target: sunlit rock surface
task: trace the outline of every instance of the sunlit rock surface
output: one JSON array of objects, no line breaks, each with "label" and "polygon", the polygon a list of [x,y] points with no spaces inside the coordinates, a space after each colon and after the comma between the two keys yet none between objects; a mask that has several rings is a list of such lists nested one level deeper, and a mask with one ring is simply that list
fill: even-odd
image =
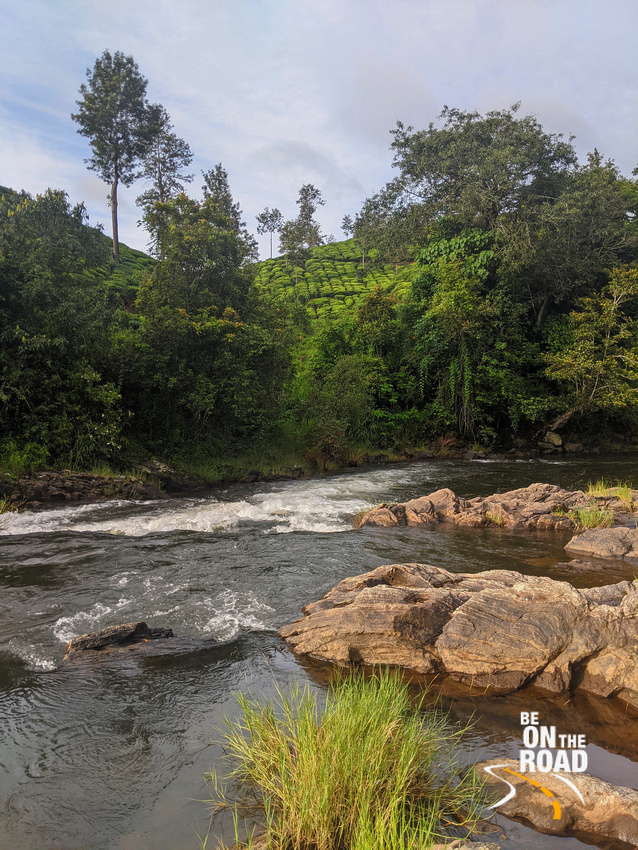
[{"label": "sunlit rock surface", "polygon": [[577,589],[566,582],[501,570],[472,574],[451,572],[424,564],[386,565],[340,582],[322,599],[303,608],[304,617],[278,631],[295,654],[339,665],[392,665],[421,674],[443,674],[465,684],[495,692],[512,692],[529,683],[556,695],[575,689],[602,697],[617,696],[631,705],[638,705],[638,668],[635,657],[638,634],[638,580],[601,587]]}]

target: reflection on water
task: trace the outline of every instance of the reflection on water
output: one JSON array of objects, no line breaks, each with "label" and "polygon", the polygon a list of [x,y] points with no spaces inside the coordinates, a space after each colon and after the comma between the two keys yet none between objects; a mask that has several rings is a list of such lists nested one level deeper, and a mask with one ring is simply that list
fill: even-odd
[{"label": "reflection on water", "polygon": [[[295,662],[274,632],[299,615],[302,605],[321,596],[341,579],[386,563],[423,561],[455,571],[512,569],[531,574],[547,574],[583,587],[633,577],[633,570],[604,565],[594,574],[553,565],[566,561],[563,547],[570,535],[451,528],[351,529],[353,513],[381,500],[405,500],[447,485],[466,498],[545,481],[573,488],[599,476],[638,479],[627,459],[581,461],[434,462],[361,470],[314,480],[219,489],[205,497],[140,504],[119,502],[0,517],[0,585],[0,794],[3,801],[0,847],[20,848],[198,850],[196,831],[206,830],[204,772],[221,761],[220,747],[211,744],[224,715],[235,713],[234,692],[241,688],[265,695],[295,675],[317,688],[325,688],[325,674]],[[454,721],[476,720],[466,739],[465,759],[517,755],[520,739],[518,712],[537,704],[556,726],[588,735],[591,772],[614,783],[636,785],[637,721],[608,701],[579,699],[551,701],[530,693],[488,700],[446,687],[441,698]],[[133,651],[87,663],[60,666],[65,642],[78,634],[137,619],[172,628],[184,641],[171,654]],[[552,839],[508,824],[509,848],[583,847],[574,839]],[[230,826],[222,820],[215,830]]]}]

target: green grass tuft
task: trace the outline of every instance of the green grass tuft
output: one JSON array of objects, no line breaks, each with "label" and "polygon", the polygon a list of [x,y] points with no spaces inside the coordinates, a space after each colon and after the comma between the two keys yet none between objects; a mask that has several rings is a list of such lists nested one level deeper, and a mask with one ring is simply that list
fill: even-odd
[{"label": "green grass tuft", "polygon": [[569,517],[584,530],[599,528],[608,528],[614,523],[615,516],[613,511],[606,510],[599,508],[595,505],[575,510],[569,512]]},{"label": "green grass tuft", "polygon": [[266,846],[271,850],[404,850],[409,847],[424,847],[451,834],[472,832],[484,803],[482,788],[473,771],[459,773],[456,750],[463,730],[455,731],[440,713],[423,707],[423,697],[414,704],[399,674],[385,672],[369,678],[354,673],[333,684],[321,714],[316,695],[296,687],[289,696],[278,690],[277,702],[264,704],[241,695],[238,699],[244,718],[228,723],[224,744],[235,765],[231,776],[247,793],[241,804],[229,803],[218,776],[211,774],[216,808],[239,806],[251,803],[260,807],[267,832]]}]

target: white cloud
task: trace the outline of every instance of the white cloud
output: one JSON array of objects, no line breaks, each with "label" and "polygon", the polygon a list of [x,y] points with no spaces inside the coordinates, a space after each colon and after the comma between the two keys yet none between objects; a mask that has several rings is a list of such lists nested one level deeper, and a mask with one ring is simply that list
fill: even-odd
[{"label": "white cloud", "polygon": [[[1,181],[37,190],[59,182],[75,200],[84,191],[93,217],[108,222],[104,184],[83,169],[89,143],[77,136],[70,117],[85,70],[105,48],[132,54],[149,80],[149,98],[164,104],[172,116],[176,131],[188,141],[197,157],[192,170],[206,169],[222,160],[248,221],[267,204],[293,215],[300,183],[314,182],[324,189],[328,203],[321,213],[326,229],[336,231],[342,214],[353,211],[391,176],[390,131],[397,119],[423,127],[439,113],[443,104],[481,111],[505,107],[518,100],[552,132],[576,133],[580,155],[596,145],[627,173],[636,163],[638,56],[635,46],[638,6],[633,0],[425,0],[239,0],[229,3],[206,0],[57,0],[4,0],[3,66],[0,75],[3,111]],[[122,238],[143,248],[145,235],[135,226],[137,186],[122,192]]]}]

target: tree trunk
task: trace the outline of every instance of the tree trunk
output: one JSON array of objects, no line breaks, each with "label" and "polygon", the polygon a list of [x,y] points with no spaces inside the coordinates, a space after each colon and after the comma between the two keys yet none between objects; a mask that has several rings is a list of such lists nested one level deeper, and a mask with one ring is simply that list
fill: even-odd
[{"label": "tree trunk", "polygon": [[270,236],[270,259],[274,258],[273,257],[272,239],[273,235],[271,231]]},{"label": "tree trunk", "polygon": [[546,294],[542,302],[541,306],[537,315],[536,323],[535,324],[536,328],[541,328],[549,302],[549,294]]},{"label": "tree trunk", "polygon": [[117,197],[118,177],[116,172],[111,188],[111,210],[112,222],[113,244],[113,255],[115,263],[120,264],[118,231],[117,210]]}]

